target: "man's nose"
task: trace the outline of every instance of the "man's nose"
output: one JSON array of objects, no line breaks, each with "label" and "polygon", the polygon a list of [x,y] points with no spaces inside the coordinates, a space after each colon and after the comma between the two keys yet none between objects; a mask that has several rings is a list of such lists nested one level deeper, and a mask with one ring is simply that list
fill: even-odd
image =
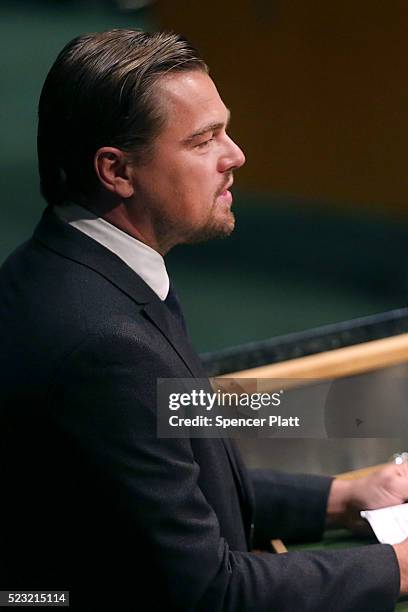
[{"label": "man's nose", "polygon": [[224,172],[228,170],[236,169],[242,166],[246,162],[245,156],[243,152],[239,146],[227,135],[228,141],[226,148],[225,154],[220,161],[221,165],[220,171]]}]

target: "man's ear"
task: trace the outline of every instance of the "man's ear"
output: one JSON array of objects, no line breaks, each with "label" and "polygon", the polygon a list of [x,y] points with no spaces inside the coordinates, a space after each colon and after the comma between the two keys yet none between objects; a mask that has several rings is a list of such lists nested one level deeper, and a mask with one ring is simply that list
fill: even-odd
[{"label": "man's ear", "polygon": [[125,153],[119,149],[112,147],[102,147],[95,152],[94,161],[94,168],[99,180],[106,189],[122,198],[130,198],[134,193],[131,170],[131,165]]}]

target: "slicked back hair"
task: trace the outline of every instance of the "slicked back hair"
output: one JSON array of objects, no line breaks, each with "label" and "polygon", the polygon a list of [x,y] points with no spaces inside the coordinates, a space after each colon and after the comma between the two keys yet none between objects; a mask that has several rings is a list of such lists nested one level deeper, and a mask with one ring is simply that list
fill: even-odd
[{"label": "slicked back hair", "polygon": [[192,46],[178,34],[160,32],[150,33],[129,29],[116,29],[105,32],[81,35],[67,44],[58,56],[47,76],[40,96],[37,146],[41,191],[49,205],[58,205],[78,194],[89,196],[96,187],[96,176],[93,165],[94,153],[102,146],[116,147],[128,153],[133,162],[141,164],[148,159],[150,146],[165,121],[165,111],[156,93],[157,81],[167,73],[194,70],[208,71],[207,66]]}]

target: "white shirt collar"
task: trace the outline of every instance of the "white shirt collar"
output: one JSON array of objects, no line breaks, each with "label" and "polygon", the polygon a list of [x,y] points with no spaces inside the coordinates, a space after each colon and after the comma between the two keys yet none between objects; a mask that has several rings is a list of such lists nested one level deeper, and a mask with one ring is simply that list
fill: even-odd
[{"label": "white shirt collar", "polygon": [[141,277],[158,296],[162,300],[166,299],[169,289],[169,279],[163,257],[155,250],[116,227],[102,218],[97,216],[90,211],[76,204],[70,202],[53,208],[58,217],[96,241],[115,254],[121,259],[137,274]]}]

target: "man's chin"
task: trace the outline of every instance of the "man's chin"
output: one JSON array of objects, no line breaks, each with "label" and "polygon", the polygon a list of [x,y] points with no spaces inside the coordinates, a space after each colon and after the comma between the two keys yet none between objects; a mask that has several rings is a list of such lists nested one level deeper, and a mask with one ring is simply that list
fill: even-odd
[{"label": "man's chin", "polygon": [[191,233],[189,237],[186,239],[186,243],[191,244],[208,241],[208,240],[224,238],[228,237],[233,231],[235,227],[235,215],[229,210],[229,214],[222,219],[212,220],[211,224],[209,224]]}]

